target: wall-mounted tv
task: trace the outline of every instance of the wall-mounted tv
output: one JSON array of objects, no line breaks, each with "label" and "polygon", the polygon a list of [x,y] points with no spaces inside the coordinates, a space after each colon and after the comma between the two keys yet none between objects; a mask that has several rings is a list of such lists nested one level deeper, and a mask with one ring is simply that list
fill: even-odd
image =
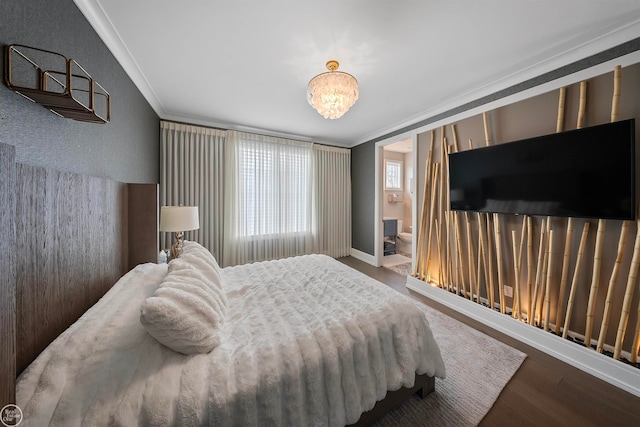
[{"label": "wall-mounted tv", "polygon": [[635,120],[631,119],[623,121],[553,134],[456,153],[449,154],[450,208],[454,210],[533,215],[632,220],[636,217],[635,174]]}]

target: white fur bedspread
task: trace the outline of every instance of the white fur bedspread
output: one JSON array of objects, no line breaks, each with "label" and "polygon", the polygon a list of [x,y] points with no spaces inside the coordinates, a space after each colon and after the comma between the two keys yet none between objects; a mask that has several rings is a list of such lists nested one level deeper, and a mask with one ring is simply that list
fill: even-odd
[{"label": "white fur bedspread", "polygon": [[18,379],[17,404],[24,410],[24,425],[84,426],[115,425],[187,426],[266,425],[304,426],[344,425],[355,422],[390,390],[413,385],[415,373],[445,376],[444,363],[422,311],[408,298],[326,256],[312,255],[223,269],[223,281],[228,300],[227,320],[220,333],[221,344],[210,353],[184,356],[161,345],[147,333],[139,321],[140,305],[156,288],[166,273],[166,265],[145,264],[137,267],[122,278],[107,295],[46,349]]}]

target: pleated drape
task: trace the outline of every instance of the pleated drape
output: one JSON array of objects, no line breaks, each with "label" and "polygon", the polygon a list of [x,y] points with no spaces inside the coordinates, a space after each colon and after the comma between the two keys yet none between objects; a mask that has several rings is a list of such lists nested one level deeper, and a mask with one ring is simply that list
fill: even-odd
[{"label": "pleated drape", "polygon": [[[351,207],[350,150],[279,138],[161,121],[160,172],[160,205],[199,206],[200,224],[199,230],[185,232],[185,238],[200,243],[211,251],[221,265],[225,266],[313,253],[322,253],[334,257],[349,256],[351,245]],[[171,245],[172,233],[161,233],[161,248],[167,248]]]},{"label": "pleated drape", "polygon": [[[161,121],[160,172],[160,205],[199,206],[200,229],[184,233],[186,239],[196,241],[209,249],[219,262],[223,261],[224,254],[222,253],[224,222],[225,144],[226,131]],[[172,233],[160,233],[160,243],[162,248],[168,248],[171,244]]]},{"label": "pleated drape", "polygon": [[350,150],[314,144],[313,149],[314,171],[314,205],[313,211],[315,216],[314,221],[315,251],[336,258],[350,255],[351,243],[351,207]]}]

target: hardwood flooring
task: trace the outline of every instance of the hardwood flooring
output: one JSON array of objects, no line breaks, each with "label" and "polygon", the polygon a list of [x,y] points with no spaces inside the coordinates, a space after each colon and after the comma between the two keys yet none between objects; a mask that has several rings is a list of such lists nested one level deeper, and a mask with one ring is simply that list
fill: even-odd
[{"label": "hardwood flooring", "polygon": [[631,394],[523,343],[427,298],[406,288],[406,278],[382,267],[375,267],[351,257],[338,259],[345,264],[386,284],[399,292],[414,298],[498,340],[527,354],[527,358],[509,383],[505,387],[494,405],[482,421],[479,426],[516,426],[520,427],[539,426],[640,426],[640,398]]}]

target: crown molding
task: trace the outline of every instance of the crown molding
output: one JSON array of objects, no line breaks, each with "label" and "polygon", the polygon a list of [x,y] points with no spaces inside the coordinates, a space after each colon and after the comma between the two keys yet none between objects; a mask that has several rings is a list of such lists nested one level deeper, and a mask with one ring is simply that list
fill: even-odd
[{"label": "crown molding", "polygon": [[117,60],[138,89],[156,113],[162,117],[165,109],[156,93],[151,86],[135,60],[100,4],[97,0],[74,0],[74,2],[101,39]]},{"label": "crown molding", "polygon": [[[353,147],[372,140],[384,137],[400,130],[408,130],[413,125],[453,110],[458,107],[497,93],[504,90],[589,57],[606,51],[640,37],[640,16],[624,25],[612,25],[610,29],[603,34],[595,35],[590,39],[562,52],[519,71],[503,77],[491,83],[468,92],[430,109],[364,136],[350,146]],[[521,92],[529,95],[523,98],[535,96],[535,87]],[[580,70],[570,74],[571,76],[584,75]],[[602,69],[596,65],[584,69]],[[514,102],[512,96],[519,94],[518,93],[505,97]],[[486,105],[480,111],[487,111]],[[632,64],[620,64],[624,66]],[[567,78],[562,79],[566,82]],[[599,74],[593,74],[593,77]]]},{"label": "crown molding", "polygon": [[[389,135],[402,130],[408,131],[414,125],[452,110],[466,104],[543,75],[593,55],[606,51],[636,38],[640,37],[640,16],[624,25],[614,24],[602,34],[595,34],[590,39],[562,52],[486,85],[468,92],[453,99],[389,126],[370,133],[351,143],[332,141],[315,141],[319,143],[346,148],[352,148],[363,143]],[[73,0],[79,9],[153,109],[161,119],[182,121],[210,126],[307,141],[311,140],[309,136],[292,135],[256,128],[219,123],[212,120],[179,116],[169,113],[162,103],[105,12],[98,0]],[[535,96],[534,92],[524,90],[530,96]],[[593,30],[595,32],[603,28]]]}]

